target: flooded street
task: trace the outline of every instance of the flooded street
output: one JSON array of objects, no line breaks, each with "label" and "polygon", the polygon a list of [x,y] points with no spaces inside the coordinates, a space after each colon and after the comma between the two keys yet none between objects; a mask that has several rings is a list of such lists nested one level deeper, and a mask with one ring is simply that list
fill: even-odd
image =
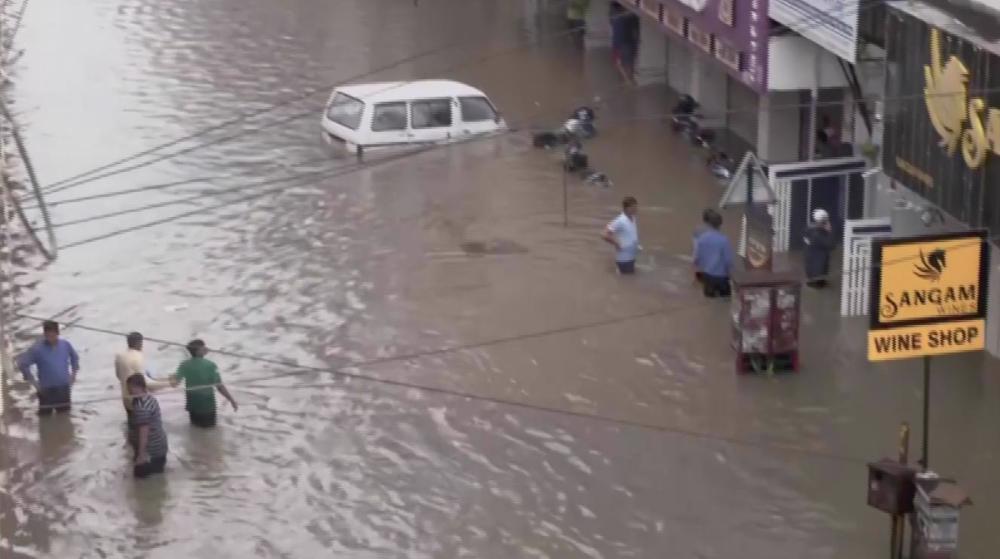
[{"label": "flooded street", "polygon": [[[600,1],[584,55],[565,40],[558,1],[478,0],[93,0],[31,3],[15,44],[25,52],[10,73],[9,96],[42,183],[61,249],[54,264],[30,255],[16,280],[17,348],[23,350],[40,331],[36,317],[56,317],[82,356],[71,415],[39,418],[28,386],[18,377],[6,379],[0,453],[0,557],[377,558],[855,558],[884,556],[889,520],[865,505],[865,462],[894,454],[898,422],[912,421],[918,453],[919,366],[907,362],[873,369],[864,361],[864,322],[839,319],[836,293],[806,293],[803,317],[804,370],[796,376],[735,376],[726,302],[704,301],[690,281],[691,234],[703,208],[717,203],[721,190],[695,155],[655,117],[670,110],[670,94],[660,86],[625,88],[615,80]],[[607,190],[570,179],[566,228],[558,153],[532,149],[526,130],[401,157],[377,155],[364,163],[334,153],[321,141],[319,118],[333,83],[429,78],[458,78],[487,92],[511,124],[522,129],[555,126],[577,105],[599,97],[601,135],[588,145],[593,163],[616,183]],[[931,460],[940,471],[961,479],[977,504],[962,514],[962,557],[986,557],[1000,542],[992,525],[1000,512],[1000,382],[995,364],[967,356],[936,360]],[[165,477],[133,482],[113,358],[131,329],[147,335],[146,359],[156,376],[173,373],[190,338],[204,338],[241,408],[220,407],[219,428],[201,432],[188,426],[182,391],[158,395],[171,448]],[[618,277],[599,233],[628,194],[639,197],[643,252],[634,278]],[[59,182],[179,138],[187,140],[77,180]],[[640,68],[652,78],[663,68]]]}]

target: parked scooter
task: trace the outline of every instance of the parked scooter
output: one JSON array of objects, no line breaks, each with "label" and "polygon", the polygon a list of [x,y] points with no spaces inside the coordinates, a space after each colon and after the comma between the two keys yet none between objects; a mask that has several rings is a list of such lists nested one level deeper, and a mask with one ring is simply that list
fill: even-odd
[{"label": "parked scooter", "polygon": [[584,181],[590,184],[599,185],[606,188],[613,184],[606,174],[594,170],[589,164],[589,158],[583,150],[582,144],[578,139],[574,139],[568,145],[565,152],[563,166],[566,173],[578,175]]},{"label": "parked scooter", "polygon": [[712,175],[721,182],[727,184],[732,178],[735,168],[735,162],[723,151],[713,151],[706,162],[706,165]]},{"label": "parked scooter", "polygon": [[564,145],[576,140],[592,139],[597,133],[594,123],[596,116],[595,111],[591,108],[584,105],[574,110],[568,120],[557,130],[533,134],[533,147],[549,149],[558,145]]},{"label": "parked scooter", "polygon": [[691,95],[683,95],[674,107],[672,111],[671,125],[673,130],[681,134],[693,145],[710,150],[716,134],[710,129],[703,128],[701,124],[702,116],[695,112],[700,105]]}]

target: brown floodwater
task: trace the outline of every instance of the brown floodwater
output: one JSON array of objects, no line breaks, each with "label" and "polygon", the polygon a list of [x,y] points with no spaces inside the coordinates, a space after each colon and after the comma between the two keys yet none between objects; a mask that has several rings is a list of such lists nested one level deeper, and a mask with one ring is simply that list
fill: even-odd
[{"label": "brown floodwater", "polygon": [[[611,69],[603,2],[596,2],[584,54],[560,36],[559,2],[499,0],[93,0],[30,3],[15,46],[25,52],[11,69],[8,93],[42,183],[47,185],[253,112],[261,113],[107,169],[99,179],[49,188],[47,196],[60,245],[59,260],[46,265],[20,235],[10,324],[22,349],[39,330],[31,316],[57,316],[84,362],[71,415],[39,418],[20,375],[4,379],[0,450],[0,557],[630,558],[859,558],[885,555],[888,520],[865,506],[865,461],[893,454],[899,421],[919,423],[919,370],[911,363],[872,368],[863,361],[864,321],[838,319],[836,293],[807,293],[803,314],[804,371],[795,376],[739,377],[734,374],[725,303],[703,301],[692,285],[687,253],[702,208],[717,202],[721,190],[706,174],[700,155],[674,137],[655,115],[668,111],[670,95],[660,86],[622,87]],[[615,181],[610,189],[568,180],[568,226],[563,226],[563,183],[557,153],[533,150],[525,132],[400,157],[376,156],[358,171],[354,160],[334,155],[320,140],[319,116],[330,85],[411,58],[360,81],[439,77],[460,79],[484,89],[517,127],[556,126],[576,104],[599,97],[601,135],[588,145],[594,165]],[[174,343],[204,337],[241,406],[238,412],[222,407],[218,429],[192,430],[176,391],[159,395],[171,447],[166,476],[133,482],[112,361],[130,329]],[[963,516],[962,545],[969,557],[984,557],[997,546],[1000,386],[993,363],[969,357],[940,360],[936,366],[931,465],[964,481],[977,503]],[[616,277],[599,233],[626,193],[640,197],[643,252],[635,278]],[[145,352],[154,375],[170,373],[184,355],[177,345],[149,342]],[[639,68],[653,82],[663,68]],[[659,37],[646,36],[643,48],[657,48]]]}]

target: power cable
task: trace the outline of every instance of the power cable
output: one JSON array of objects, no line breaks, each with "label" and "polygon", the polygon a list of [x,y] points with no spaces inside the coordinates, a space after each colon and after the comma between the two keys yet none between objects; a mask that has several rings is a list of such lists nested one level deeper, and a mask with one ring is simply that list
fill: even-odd
[{"label": "power cable", "polygon": [[[297,369],[293,371],[223,384],[231,386],[274,389],[291,387],[274,387],[248,384],[311,373],[329,374],[344,379],[351,379],[401,388],[411,389],[504,406],[590,420],[711,441],[760,450],[771,450],[805,455],[839,462],[866,463],[864,459],[799,446],[761,441],[750,441],[736,437],[671,426],[554,407],[498,397],[481,395],[463,391],[353,373],[349,369],[413,360],[431,356],[457,352],[528,339],[594,328],[638,319],[707,307],[706,303],[668,308],[567,327],[480,342],[397,356],[355,362],[338,368],[316,367],[220,350],[212,350],[219,354]],[[74,401],[74,406],[120,401],[121,394],[112,397]],[[87,326],[77,323],[72,327],[118,336],[125,336],[122,332]],[[186,344],[153,338],[144,338],[152,342],[181,346]],[[301,389],[314,389],[320,386],[337,386],[333,383],[327,384],[314,383],[310,385],[300,385]],[[42,320],[34,316],[19,314],[23,318]],[[198,389],[212,389],[214,386]]]},{"label": "power cable", "polygon": [[[502,137],[520,131],[512,128],[497,134],[481,135],[463,139],[450,143],[432,144],[397,154],[368,163],[362,162],[353,166],[339,167],[327,170],[312,171],[292,176],[266,180],[250,188],[277,184],[281,186],[260,192],[241,198],[240,202],[254,199],[285,189],[285,182],[300,180],[308,177],[319,176],[320,180],[338,177],[428,152],[460,144]],[[67,244],[62,248],[66,249],[130,232],[181,219],[199,213],[232,205],[232,201],[221,203],[116,231],[107,232],[98,236]],[[117,211],[102,215],[59,224],[57,227],[73,225],[129,214],[191,201],[204,196],[199,195],[176,201],[167,201],[136,208]],[[241,191],[249,187],[241,185],[214,192],[212,194],[221,194]]]},{"label": "power cable", "polygon": [[[490,340],[364,360],[355,360],[339,367],[327,367],[304,365],[290,361],[213,348],[214,353],[240,359],[288,368],[289,371],[230,382],[225,385],[258,388],[313,389],[323,386],[341,386],[337,383],[314,383],[283,387],[254,384],[310,373],[329,374],[341,379],[351,379],[410,389],[542,412],[587,419],[718,442],[761,450],[775,450],[813,456],[836,461],[864,463],[863,459],[792,445],[776,444],[763,441],[750,441],[735,437],[591,413],[539,405],[526,402],[476,394],[453,389],[423,385],[412,382],[381,378],[354,372],[350,370],[392,363],[404,362],[424,358],[595,328],[657,316],[665,316],[709,307],[706,302],[661,308],[656,310],[534,332],[497,338]],[[92,332],[123,337],[128,335],[124,332],[74,322],[71,327]],[[87,405],[121,400],[120,394],[112,397],[75,401],[74,405]],[[867,266],[862,269],[875,269],[884,265],[916,260],[920,256],[909,256]],[[184,343],[147,336],[148,341],[170,346],[185,347]],[[15,313],[17,317],[41,322],[49,319],[29,314]],[[951,249],[988,242],[978,240],[959,244]],[[217,384],[198,389],[213,389]]]},{"label": "power cable", "polygon": [[[207,193],[213,195],[231,193],[288,181],[297,181],[305,178],[319,175],[320,179],[339,177],[385,163],[386,159],[374,162],[336,168],[328,171],[335,174],[329,177],[323,175],[326,171],[312,171],[300,174],[265,180],[255,184],[235,186]],[[83,224],[175,205],[183,205],[205,197],[205,193],[191,196],[72,220],[54,224],[53,229]],[[57,201],[52,205],[88,200],[96,200],[124,195],[130,193],[168,188],[191,183],[210,182],[213,178],[199,178],[188,181],[172,182],[83,197],[66,201]],[[654,113],[647,115],[607,120],[601,122],[623,123],[669,119],[674,113]],[[398,155],[390,160],[395,161],[408,156],[420,155],[438,147],[445,148],[455,144],[444,143],[430,146],[426,149]],[[788,110],[812,106],[811,102],[771,106],[769,110]],[[930,95],[954,95],[954,93],[929,93],[910,96],[910,100],[921,100]],[[748,112],[745,108],[712,113],[714,116],[735,114]],[[520,129],[512,128],[504,133],[483,138],[496,138],[520,131]],[[819,106],[840,106],[844,102],[838,101],[816,103]],[[151,223],[150,226],[168,222],[174,219],[168,219]],[[118,235],[116,233],[107,233],[98,240]],[[63,248],[69,248],[79,243],[73,243]],[[240,201],[255,199],[256,195]],[[304,164],[309,164],[323,159],[317,159]],[[204,210],[214,209],[219,206],[212,206]],[[902,100],[907,98],[902,96],[894,99]],[[177,218],[187,217],[186,212]],[[704,118],[710,118],[704,114],[699,114]],[[80,244],[90,243],[89,239]],[[214,178],[234,178],[230,176]],[[265,195],[273,191],[268,189]],[[130,227],[129,231],[136,230]]]},{"label": "power cable", "polygon": [[[164,160],[252,133],[256,133],[271,127],[315,114],[313,110],[300,112],[284,119],[207,142],[146,162],[95,176],[90,176],[96,173],[153,153],[167,147],[190,140],[243,121],[307,99],[321,92],[329,93],[331,89],[360,79],[413,61],[421,57],[453,51],[458,47],[467,47],[471,45],[455,42],[445,46],[432,49],[375,70],[369,71],[346,80],[310,89],[304,94],[287,101],[280,102],[253,112],[246,116],[240,116],[186,136],[77,175],[58,181],[45,187],[46,193],[54,193],[76,185],[83,184],[143,167]],[[475,59],[469,59],[445,68],[444,73],[465,67],[478,65],[487,60],[538,45],[543,39],[529,40],[527,44],[518,44],[514,46],[489,52]],[[418,80],[409,80],[389,85],[375,92],[380,93],[404,86]],[[572,34],[574,30],[568,30],[544,37],[545,41]]]},{"label": "power cable", "polygon": [[[46,192],[52,193],[83,184],[143,167],[202,148],[240,137],[247,134],[259,132],[276,125],[314,114],[312,110],[302,112],[282,120],[194,146],[150,161],[95,176],[91,175],[129,161],[151,154],[164,148],[189,140],[225,127],[311,97],[317,93],[342,85],[347,82],[340,82],[320,88],[315,88],[304,96],[299,96],[288,102],[284,102],[256,111],[245,117],[241,116],[234,119],[139,153],[54,183],[46,187]],[[539,38],[524,45],[519,45],[484,56],[477,60],[464,62],[444,70],[449,71],[469,65],[479,64],[484,60],[540,44],[543,38]],[[549,40],[574,34],[576,30],[568,30],[543,37],[544,39]],[[389,86],[386,90],[412,83],[412,80]],[[372,71],[359,77],[355,77],[347,81],[353,81],[372,73]],[[450,50],[452,45],[431,52]],[[615,17],[623,17],[631,12],[627,12]],[[873,0],[880,3],[885,0]]]}]

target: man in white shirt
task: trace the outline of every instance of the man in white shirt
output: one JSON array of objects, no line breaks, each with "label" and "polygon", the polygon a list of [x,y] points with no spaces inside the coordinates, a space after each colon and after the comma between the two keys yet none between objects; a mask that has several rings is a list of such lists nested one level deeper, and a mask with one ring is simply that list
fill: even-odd
[{"label": "man in white shirt", "polygon": [[618,270],[621,274],[635,274],[635,262],[637,254],[640,249],[636,217],[638,210],[638,204],[636,198],[629,196],[624,198],[622,203],[623,211],[619,216],[608,224],[602,236],[605,241],[615,247],[616,253],[616,263]]},{"label": "man in white shirt", "polygon": [[[143,335],[138,332],[131,332],[126,336],[127,350],[117,354],[115,358],[115,365],[116,375],[120,383],[124,407],[130,420],[132,416],[132,409],[133,399],[127,387],[127,379],[131,376],[136,374],[148,377],[144,362],[144,357],[142,352],[143,342]],[[165,388],[170,386],[169,382],[157,381],[150,378],[147,381],[147,388],[151,391]]]}]

